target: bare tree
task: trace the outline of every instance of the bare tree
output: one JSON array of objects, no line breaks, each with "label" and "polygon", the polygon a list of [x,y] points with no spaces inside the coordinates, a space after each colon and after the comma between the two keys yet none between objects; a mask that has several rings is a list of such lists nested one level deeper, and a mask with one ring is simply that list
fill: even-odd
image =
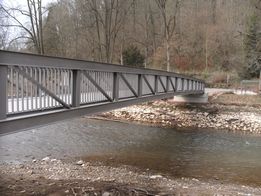
[{"label": "bare tree", "polygon": [[0,7],[0,49],[6,49],[7,45],[8,37],[8,29],[3,26],[6,24],[6,20],[3,13],[3,11]]},{"label": "bare tree", "polygon": [[[43,15],[42,0],[27,0],[27,9],[25,10],[19,7],[14,7],[8,8],[1,5],[1,8],[5,14],[10,20],[9,24],[5,24],[1,26],[8,27],[12,27],[21,29],[25,32],[20,36],[15,37],[11,42],[15,40],[22,39],[27,39],[27,40],[32,42],[35,49],[39,54],[44,54],[43,32]],[[30,23],[30,25],[28,25],[23,21],[17,17],[17,13],[27,18]]]},{"label": "bare tree", "polygon": [[99,55],[99,59],[108,62],[113,62],[114,58],[115,46],[116,42],[118,39],[119,33],[124,22],[126,18],[127,12],[128,3],[122,0],[98,0],[100,1],[93,0],[89,0],[89,4],[94,17],[95,29],[96,29],[98,49]]},{"label": "bare tree", "polygon": [[168,0],[155,0],[157,4],[161,14],[163,22],[164,34],[165,43],[166,47],[166,55],[167,67],[167,71],[170,71],[170,42],[174,33],[174,32],[176,25],[176,15],[177,15],[180,4],[180,1],[178,0],[172,1],[170,2],[174,4],[174,6],[173,10],[169,10],[168,7]]}]

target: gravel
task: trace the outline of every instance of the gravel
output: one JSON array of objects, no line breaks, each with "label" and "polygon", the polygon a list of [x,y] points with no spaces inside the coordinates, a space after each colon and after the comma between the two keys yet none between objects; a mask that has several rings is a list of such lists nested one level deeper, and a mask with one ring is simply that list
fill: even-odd
[{"label": "gravel", "polygon": [[5,163],[0,165],[0,195],[178,195],[203,195],[261,195],[261,188],[231,184],[222,184],[222,182],[214,181],[201,181],[195,178],[173,178],[155,173],[138,171],[128,166],[113,167],[103,165],[99,163],[83,162],[81,166],[77,164],[77,160],[73,162],[58,160],[49,161],[39,160],[35,160],[37,161],[24,163],[23,166],[14,164],[9,164]]},{"label": "gravel", "polygon": [[177,105],[169,101],[158,101],[145,104],[132,106],[116,110],[99,115],[101,117],[109,119],[131,121],[152,125],[165,127],[184,128],[209,128],[219,130],[224,130],[248,133],[257,134],[261,134],[261,108],[230,105],[225,105],[210,103],[212,104],[194,105],[187,104],[185,105]]}]

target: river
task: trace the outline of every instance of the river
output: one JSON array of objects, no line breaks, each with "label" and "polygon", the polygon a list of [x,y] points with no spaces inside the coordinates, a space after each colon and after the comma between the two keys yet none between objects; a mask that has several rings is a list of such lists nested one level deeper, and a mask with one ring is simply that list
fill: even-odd
[{"label": "river", "polygon": [[247,135],[223,131],[205,130],[180,130],[151,127],[140,125],[83,118],[79,118],[68,121],[54,124],[36,129],[26,131],[0,137],[0,158],[1,162],[18,162],[29,161],[33,159],[41,159],[47,156],[60,159],[84,159],[88,161],[92,160],[96,160],[115,165],[122,164],[134,166],[143,170],[154,170],[165,175],[177,177],[183,177],[196,178],[202,180],[218,180],[225,183],[230,182],[238,184],[243,184],[255,186],[261,186],[261,136]]}]

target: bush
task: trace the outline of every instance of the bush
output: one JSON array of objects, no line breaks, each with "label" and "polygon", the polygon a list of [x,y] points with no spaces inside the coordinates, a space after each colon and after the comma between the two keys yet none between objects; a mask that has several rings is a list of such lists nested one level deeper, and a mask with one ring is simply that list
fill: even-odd
[{"label": "bush", "polygon": [[213,74],[210,78],[210,82],[215,84],[218,83],[226,83],[227,81],[227,74],[223,72],[217,72]]},{"label": "bush", "polygon": [[247,32],[244,35],[244,41],[245,61],[245,65],[241,71],[240,76],[245,79],[256,78],[258,77],[261,70],[261,55],[260,57],[261,49],[260,45],[261,46],[260,42],[261,38],[259,23],[259,19],[257,15],[253,14],[255,15],[251,16],[249,21],[248,22]]},{"label": "bush", "polygon": [[131,46],[129,47],[125,50],[123,52],[123,64],[126,65],[132,66],[135,67],[144,67],[144,59],[145,59],[144,55],[142,55],[139,49],[135,46]]}]

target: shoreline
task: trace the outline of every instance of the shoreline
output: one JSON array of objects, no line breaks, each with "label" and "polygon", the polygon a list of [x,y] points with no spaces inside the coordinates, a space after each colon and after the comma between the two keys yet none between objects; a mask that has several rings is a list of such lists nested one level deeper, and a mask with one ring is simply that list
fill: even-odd
[{"label": "shoreline", "polygon": [[261,135],[261,109],[260,105],[255,106],[251,106],[239,104],[233,104],[213,103],[211,102],[207,104],[177,104],[169,101],[159,101],[149,102],[145,104],[136,105],[123,108],[108,112],[92,117],[93,118],[111,120],[115,120],[121,122],[130,122],[152,126],[181,129],[208,129],[221,130],[244,133],[259,135]]}]

